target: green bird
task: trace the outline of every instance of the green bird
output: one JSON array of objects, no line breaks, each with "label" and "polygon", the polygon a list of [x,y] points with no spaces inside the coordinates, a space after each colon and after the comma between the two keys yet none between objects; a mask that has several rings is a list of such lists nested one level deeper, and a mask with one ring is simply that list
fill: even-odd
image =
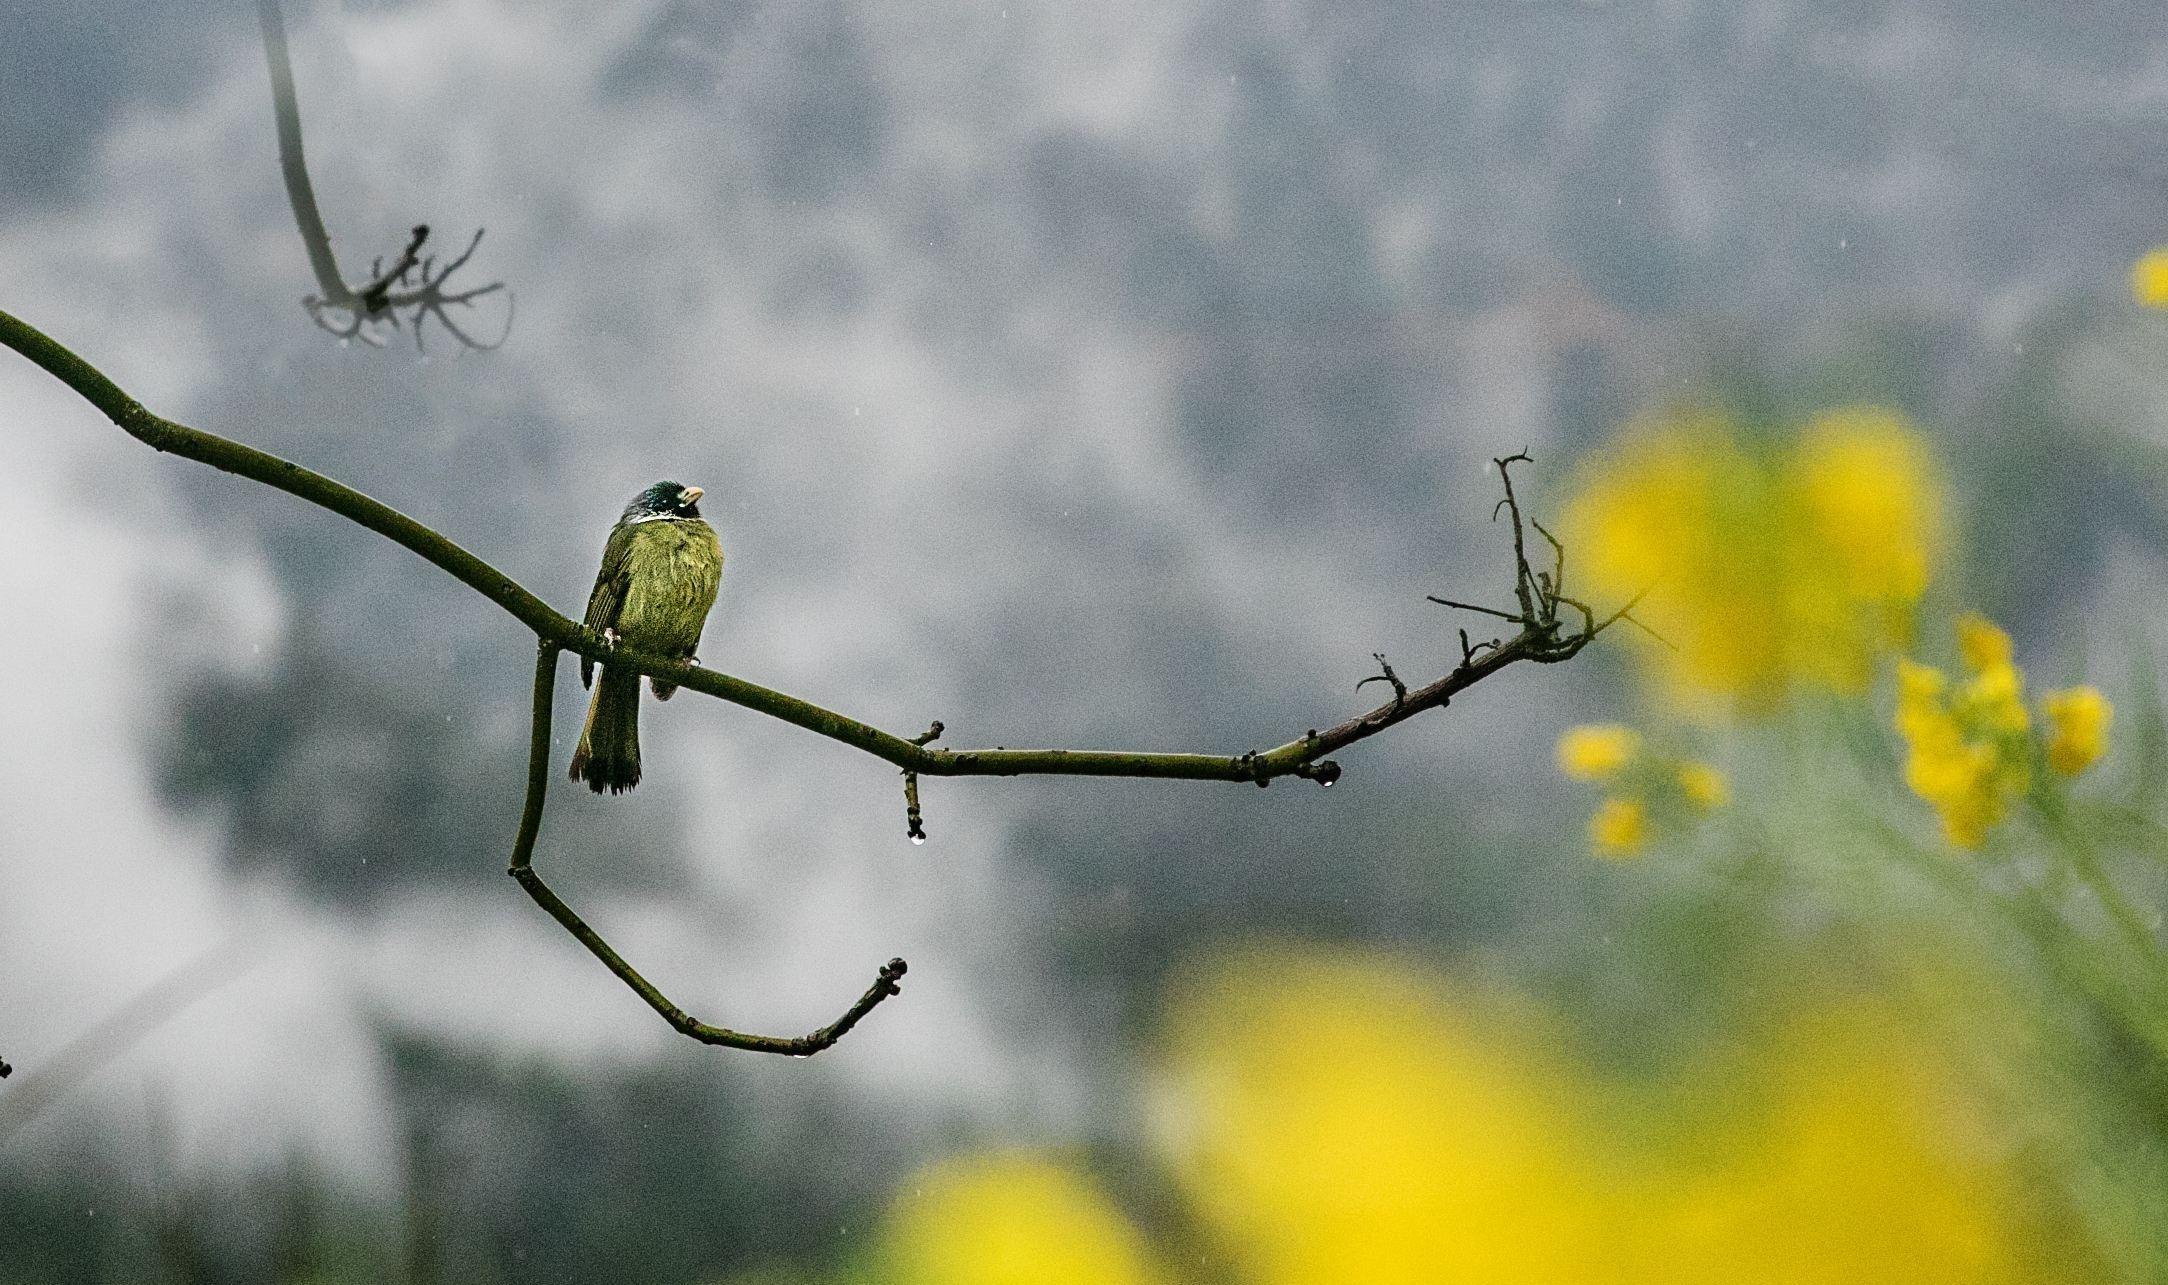
[{"label": "green bird", "polygon": [[[608,537],[585,617],[586,626],[628,647],[675,658],[692,659],[717,594],[724,557],[718,538],[698,512],[703,489],[665,480],[647,488],[628,505]],[[581,658],[582,682],[594,687],[586,722],[569,768],[572,780],[584,780],[595,793],[631,790],[641,778],[638,730],[640,674],[603,665],[599,683],[594,683],[594,660]],[[654,696],[667,701],[676,686],[653,680]]]}]

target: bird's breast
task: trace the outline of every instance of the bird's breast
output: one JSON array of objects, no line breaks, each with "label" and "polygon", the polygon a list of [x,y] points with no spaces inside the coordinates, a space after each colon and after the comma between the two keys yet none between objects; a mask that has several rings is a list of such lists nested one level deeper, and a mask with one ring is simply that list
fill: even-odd
[{"label": "bird's breast", "polygon": [[696,646],[707,615],[716,598],[724,558],[713,530],[704,521],[648,521],[635,528],[628,557],[629,581],[617,625],[618,634],[631,646],[667,652],[689,652]]}]

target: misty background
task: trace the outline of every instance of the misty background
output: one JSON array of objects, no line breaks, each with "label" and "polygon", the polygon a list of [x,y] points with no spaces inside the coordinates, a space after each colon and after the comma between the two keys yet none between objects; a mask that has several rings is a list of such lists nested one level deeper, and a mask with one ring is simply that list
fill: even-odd
[{"label": "misty background", "polygon": [[[2148,637],[2162,523],[2157,487],[2086,448],[2103,424],[2152,444],[2168,426],[2167,336],[2121,301],[2129,262],[2168,234],[2168,45],[2157,4],[1625,0],[1223,4],[289,3],[286,12],[312,177],[349,276],[427,221],[443,249],[486,227],[465,283],[507,282],[518,312],[501,351],[338,344],[298,304],[313,289],[278,174],[268,79],[252,6],[0,2],[0,305],[72,346],[157,412],[300,461],[418,517],[576,614],[618,509],[659,477],[703,485],[729,560],[701,660],[908,736],[941,719],[948,744],[1262,749],[1373,704],[1373,651],[1425,680],[1459,659],[1450,619],[1425,593],[1503,600],[1512,582],[1487,459],[1527,447],[1535,506],[1556,500],[1574,454],[1651,404],[1718,386],[1776,407],[1875,397],[1910,409],[1971,482],[1965,515],[2007,577],[1980,592],[2028,645]],[[1118,1054],[1148,1037],[1163,977],[1202,942],[1281,936],[1397,943],[1446,955],[1600,939],[1631,902],[1581,855],[1579,819],[1547,773],[1557,729],[1612,705],[1625,670],[1600,648],[1563,670],[1518,669],[1347,753],[1338,788],[1036,779],[925,780],[926,846],[907,843],[897,774],[868,756],[694,694],[643,711],[648,778],[622,800],[556,785],[536,861],[561,892],[676,1002],[704,1021],[788,1035],[828,1022],[891,954],[911,961],[903,995],[811,1063],[707,1050],[678,1038],[504,879],[523,775],[530,639],[514,621],[406,552],[285,495],[142,450],[52,378],[0,359],[0,596],[13,606],[0,738],[0,1052],[26,1073],[168,972],[224,946],[239,965],[0,1143],[0,1240],[32,1245],[56,1274],[109,1253],[97,1220],[182,1199],[220,1207],[232,1255],[261,1254],[240,1195],[267,1181],[331,1209],[395,1207],[417,1184],[550,1280],[684,1212],[651,1277],[671,1281],[849,1246],[918,1159],[984,1136],[1114,1147],[1143,1086]],[[584,695],[559,672],[559,773]],[[2027,538],[2016,513],[2054,513],[2056,539]],[[488,298],[470,329],[494,336],[503,301]]]}]

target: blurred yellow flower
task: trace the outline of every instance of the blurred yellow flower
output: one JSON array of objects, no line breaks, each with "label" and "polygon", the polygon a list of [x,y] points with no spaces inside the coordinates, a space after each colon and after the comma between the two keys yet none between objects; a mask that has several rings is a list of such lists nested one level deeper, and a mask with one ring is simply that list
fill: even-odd
[{"label": "blurred yellow flower", "polygon": [[2043,699],[2043,711],[2048,725],[2047,756],[2050,768],[2060,775],[2075,776],[2084,773],[2106,753],[2114,709],[2097,687],[2080,686],[2047,693]]},{"label": "blurred yellow flower", "polygon": [[2019,1282],[2047,1279],[2039,1262],[2026,1262],[2029,1237],[2017,1213],[2025,1194],[1980,1143],[1980,1108],[1962,1098],[1930,1049],[1907,1037],[1899,1014],[1856,1002],[1809,1010],[1788,1017],[1766,1043],[1704,1073],[1711,1081],[1752,1085],[1753,1106],[1731,1122],[1714,1113],[1697,1131],[1702,1160],[1677,1167],[1635,1231],[1645,1278],[1673,1285],[1734,1285],[1741,1281],[1807,1283]]},{"label": "blurred yellow flower", "polygon": [[1864,690],[1879,655],[1909,640],[1910,613],[1932,576],[1943,538],[1943,489],[1932,457],[1906,418],[1891,409],[1856,405],[1816,416],[1789,444],[1767,441],[1724,414],[1705,410],[1674,411],[1637,421],[1619,445],[1587,462],[1562,524],[1581,592],[1600,602],[1618,602],[1650,589],[1637,614],[1672,645],[1645,647],[1641,653],[1668,694],[1689,710],[1770,707],[1801,683],[1849,692]]},{"label": "blurred yellow flower", "polygon": [[1853,603],[1908,604],[1918,600],[1931,580],[1933,548],[1941,520],[1941,498],[1928,452],[1907,420],[1895,411],[1873,406],[1856,406],[1830,411],[1810,421],[1785,470],[1812,544],[1832,557],[1828,568],[1840,578],[1839,596]]},{"label": "blurred yellow flower", "polygon": [[1043,1154],[1023,1151],[965,1154],[934,1165],[908,1180],[892,1214],[887,1247],[892,1280],[899,1285],[1150,1285],[1162,1278],[1151,1264],[1143,1238],[1091,1179]]},{"label": "blurred yellow flower", "polygon": [[1976,673],[2011,665],[2014,658],[2014,648],[2007,634],[1996,625],[1976,613],[1966,613],[1956,621],[1956,633],[1961,660],[1968,669]]},{"label": "blurred yellow flower", "polygon": [[1629,764],[1639,750],[1640,736],[1631,728],[1618,724],[1589,724],[1571,728],[1561,735],[1555,748],[1559,770],[1569,778],[1580,780],[1603,780],[1615,776]]},{"label": "blurred yellow flower", "polygon": [[1722,771],[1713,766],[1702,762],[1689,761],[1681,764],[1677,770],[1677,778],[1680,789],[1690,804],[1704,811],[1717,810],[1727,805],[1730,798],[1729,780]]},{"label": "blurred yellow flower", "polygon": [[1959,650],[1970,677],[1953,695],[1947,674],[1906,658],[1898,661],[1896,728],[1907,744],[1905,777],[1908,787],[1937,810],[1946,838],[1956,847],[1975,850],[2031,785],[2029,719],[2025,708],[2022,674],[2013,663],[2008,635],[1981,617],[1969,614],[1957,623]]},{"label": "blurred yellow flower", "polygon": [[1966,614],[1956,623],[1961,661],[1972,675],[1958,698],[1970,723],[1994,733],[2021,734],[2030,728],[2030,718],[2024,703],[2022,674],[2013,663],[2013,647],[2006,633],[1977,614]]},{"label": "blurred yellow flower", "polygon": [[1610,795],[1604,799],[1590,819],[1588,826],[1589,840],[1597,855],[1612,858],[1623,858],[1638,855],[1647,843],[1649,831],[1647,808],[1639,800]]},{"label": "blurred yellow flower", "polygon": [[1986,1113],[1898,1014],[1867,1004],[1834,1004],[1778,1015],[1770,1031],[1649,1079],[1608,1080],[1587,1067],[1528,1007],[1456,991],[1382,956],[1284,949],[1230,960],[1191,976],[1170,1003],[1167,1089],[1158,1122],[1161,1145],[1188,1200],[1246,1285],[1737,1285],[1738,1281],[1788,1285],[2008,1285],[2049,1278],[2030,1247],[2045,1244],[2020,1182],[1978,1134]]},{"label": "blurred yellow flower", "polygon": [[1639,732],[1623,724],[1586,724],[1568,729],[1558,740],[1556,751],[1559,768],[1568,778],[1607,783],[1609,790],[1587,822],[1588,841],[1595,855],[1616,859],[1640,855],[1660,829],[1670,833],[1729,803],[1729,779],[1710,763],[1677,758],[1660,750],[1650,751]]},{"label": "blurred yellow flower", "polygon": [[2158,247],[2144,254],[2133,265],[2129,281],[2132,293],[2139,306],[2156,309],[2168,309],[2168,247]]},{"label": "blurred yellow flower", "polygon": [[1604,1132],[1581,1119],[1592,1103],[1584,1086],[1551,1062],[1527,1016],[1455,1001],[1417,974],[1375,957],[1302,951],[1231,960],[1192,979],[1170,1006],[1170,1104],[1162,1122],[1162,1140],[1181,1189],[1248,1285],[1396,1285],[1616,1279],[1607,1261],[1602,1190],[1583,1169],[1601,1169]]}]

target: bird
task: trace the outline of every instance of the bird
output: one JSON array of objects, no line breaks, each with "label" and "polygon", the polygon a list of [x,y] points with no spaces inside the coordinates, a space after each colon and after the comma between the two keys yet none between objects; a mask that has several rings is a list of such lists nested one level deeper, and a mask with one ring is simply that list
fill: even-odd
[{"label": "bird", "polygon": [[[703,488],[663,480],[645,489],[627,505],[608,537],[584,619],[585,626],[628,648],[677,659],[693,659],[708,614],[717,596],[725,556],[714,530],[700,515]],[[598,794],[627,792],[641,780],[638,723],[641,675],[603,662],[599,682],[594,680],[595,659],[582,656],[581,681],[593,690],[586,721],[570,764],[570,776]],[[657,700],[669,700],[676,685],[650,680]]]}]

